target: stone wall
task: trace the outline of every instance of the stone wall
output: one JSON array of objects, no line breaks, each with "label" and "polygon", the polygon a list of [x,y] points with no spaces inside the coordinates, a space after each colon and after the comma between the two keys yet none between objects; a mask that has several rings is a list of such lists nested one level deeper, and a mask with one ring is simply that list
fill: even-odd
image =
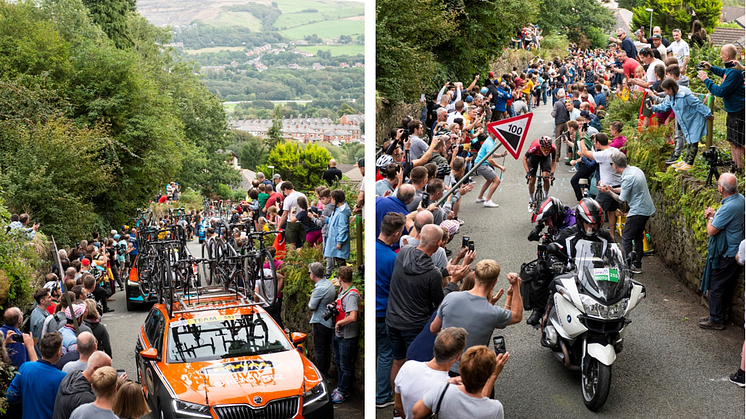
[{"label": "stone wall", "polygon": [[[283,297],[282,318],[284,323],[283,326],[291,332],[299,332],[307,334],[307,339],[305,343],[308,358],[312,361],[315,359],[314,344],[314,338],[311,325],[309,323],[311,316],[311,312],[308,308],[308,296],[291,295],[287,295]],[[364,366],[364,323],[362,319],[364,315],[361,310],[359,323],[360,325],[361,337],[358,347],[358,353],[355,359],[353,386],[354,391],[361,396],[364,394],[364,377],[365,373]],[[336,384],[337,371],[332,354],[332,361],[329,373],[333,380]]]},{"label": "stone wall", "polygon": [[[651,239],[651,244],[656,254],[674,273],[682,283],[702,296],[701,303],[707,306],[707,298],[699,291],[704,267],[707,255],[706,249],[701,253],[697,248],[697,241],[691,228],[686,224],[678,202],[672,202],[664,196],[663,190],[651,186],[651,195],[656,207],[656,212],[647,223],[646,229]],[[738,325],[744,325],[744,285],[743,276],[741,276],[733,296],[733,305],[729,318],[732,323]]]}]

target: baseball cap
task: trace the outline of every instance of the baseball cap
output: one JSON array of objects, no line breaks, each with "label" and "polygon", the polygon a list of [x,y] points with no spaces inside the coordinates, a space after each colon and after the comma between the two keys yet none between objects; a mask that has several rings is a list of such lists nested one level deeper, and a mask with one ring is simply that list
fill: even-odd
[{"label": "baseball cap", "polygon": [[274,174],[273,177],[273,179],[280,179],[281,177],[281,175],[279,174]]},{"label": "baseball cap", "polygon": [[83,258],[82,262],[81,260],[81,265],[86,266],[90,266],[90,260],[86,258]]},{"label": "baseball cap", "polygon": [[[86,304],[72,304],[73,312],[74,313],[76,318],[80,318],[84,313],[86,308]],[[73,318],[70,310],[70,306],[65,309],[65,315],[67,319],[71,319]]]},{"label": "baseball cap", "polygon": [[660,35],[658,34],[653,34],[651,38],[654,39],[662,39]]},{"label": "baseball cap", "polygon": [[118,240],[122,237],[118,234],[115,234],[113,237],[114,240]]},{"label": "baseball cap", "polygon": [[454,220],[444,220],[440,225],[440,226],[445,228],[448,230],[449,236],[452,236],[459,232],[459,225],[458,221]]},{"label": "baseball cap", "polygon": [[472,96],[467,96],[465,100],[467,104],[468,103],[472,103],[474,100]]}]

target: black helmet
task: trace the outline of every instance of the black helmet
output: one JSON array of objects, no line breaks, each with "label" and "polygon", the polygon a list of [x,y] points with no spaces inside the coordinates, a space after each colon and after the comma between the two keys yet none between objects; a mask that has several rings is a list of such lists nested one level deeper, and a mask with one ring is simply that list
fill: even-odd
[{"label": "black helmet", "polygon": [[539,141],[540,148],[545,149],[550,149],[552,145],[552,140],[550,137],[546,136],[542,136]]},{"label": "black helmet", "polygon": [[[591,198],[583,198],[576,208],[575,215],[581,236],[595,237],[603,222],[603,210],[600,204],[595,200]],[[591,224],[596,224],[593,227],[589,226]]]},{"label": "black helmet", "polygon": [[559,228],[566,215],[566,208],[559,199],[553,197],[549,197],[538,206],[537,206],[532,217],[532,224],[541,221],[546,222],[546,220],[551,219],[554,226]]}]

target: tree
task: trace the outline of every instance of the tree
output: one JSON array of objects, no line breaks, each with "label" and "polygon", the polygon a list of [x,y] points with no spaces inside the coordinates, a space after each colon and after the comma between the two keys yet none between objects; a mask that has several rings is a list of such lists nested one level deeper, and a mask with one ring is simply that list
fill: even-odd
[{"label": "tree", "polygon": [[322,183],[321,176],[328,165],[331,155],[325,148],[314,144],[303,146],[299,143],[283,141],[270,151],[266,165],[260,165],[257,169],[265,173],[269,173],[273,172],[266,166],[273,165],[276,173],[280,173],[284,180],[288,180],[292,182],[297,190],[310,189]]},{"label": "tree", "polygon": [[660,26],[663,34],[670,39],[671,34],[674,29],[680,29],[685,40],[692,27],[692,22],[695,18],[690,15],[688,11],[690,7],[695,11],[696,17],[708,32],[712,32],[720,19],[722,4],[719,0],[646,0],[634,9],[632,22],[634,27],[648,26],[650,21],[650,12],[646,11],[647,8],[653,9],[653,26]]},{"label": "tree", "polygon": [[127,22],[126,19],[127,13],[135,11],[135,0],[83,0],[84,5],[90,10],[90,14],[96,24],[102,29],[118,48],[123,48],[130,47],[132,43],[128,36]]},{"label": "tree", "polygon": [[[596,35],[602,32],[610,32],[615,22],[612,11],[604,7],[597,0],[542,0],[539,4],[539,12],[537,16],[537,23],[543,30],[545,34],[557,32],[566,35],[570,41],[589,46],[593,44],[592,40],[600,38]],[[595,48],[604,47],[596,41]]]},{"label": "tree", "polygon": [[276,105],[273,116],[273,122],[270,128],[267,133],[267,144],[270,152],[273,151],[276,146],[279,142],[283,140],[284,136],[282,132],[283,125],[283,121],[281,113],[280,105]]}]

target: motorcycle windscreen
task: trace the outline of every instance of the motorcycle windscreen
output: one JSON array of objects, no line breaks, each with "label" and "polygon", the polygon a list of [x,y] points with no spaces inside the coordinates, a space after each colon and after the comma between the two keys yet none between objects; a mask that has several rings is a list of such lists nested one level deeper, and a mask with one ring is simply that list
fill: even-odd
[{"label": "motorcycle windscreen", "polygon": [[607,302],[616,300],[627,294],[632,281],[626,276],[626,267],[621,251],[616,243],[610,244],[603,242],[593,242],[585,240],[579,240],[576,245],[576,264],[578,271],[578,277],[581,284],[591,296],[600,302]]}]

